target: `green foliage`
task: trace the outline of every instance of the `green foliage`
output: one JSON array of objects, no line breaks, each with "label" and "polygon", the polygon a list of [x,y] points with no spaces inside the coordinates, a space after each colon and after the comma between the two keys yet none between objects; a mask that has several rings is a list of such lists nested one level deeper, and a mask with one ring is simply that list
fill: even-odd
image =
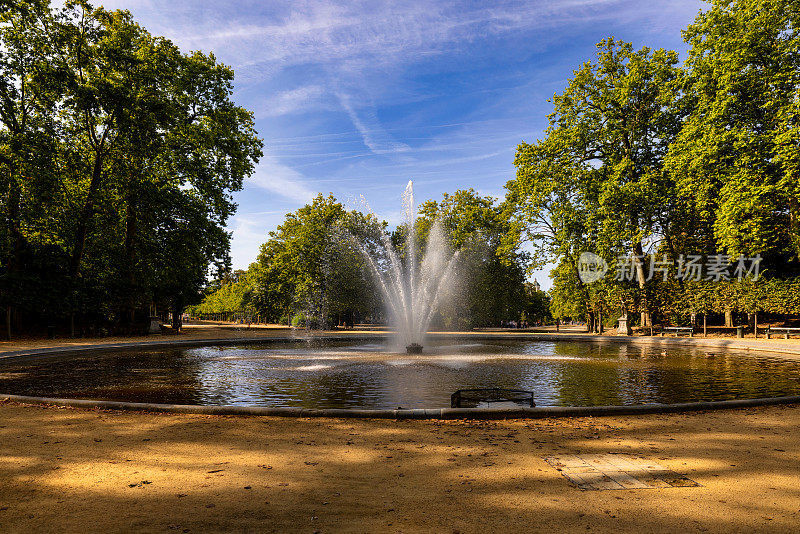
[{"label": "green foliage", "polygon": [[[607,260],[624,253],[642,254],[643,241],[657,232],[670,240],[675,212],[673,208],[673,185],[662,170],[662,159],[677,130],[681,109],[676,103],[677,82],[680,78],[676,52],[643,48],[635,52],[632,45],[609,38],[599,43],[596,61],[586,63],[576,71],[563,93],[555,95],[545,138],[533,144],[521,143],[516,153],[517,178],[507,184],[511,230],[506,237],[506,248],[514,249],[525,240],[535,246],[535,267],[547,262],[556,262],[553,302],[557,316],[576,316],[609,304],[597,288],[586,288],[577,277],[577,260],[582,251],[594,252]],[[639,286],[645,288],[644,273],[639,270]]]},{"label": "green foliage", "polygon": [[670,312],[675,316],[687,316],[692,313],[718,313],[726,310],[743,313],[765,312],[780,315],[793,315],[800,314],[800,280],[796,279],[784,280],[774,278],[755,281],[749,279],[714,282],[703,281],[686,283],[682,290],[674,283],[671,289],[663,288],[669,294]]},{"label": "green foliage", "polygon": [[131,323],[153,305],[178,311],[198,299],[210,268],[225,269],[229,262],[229,236],[224,226],[236,207],[230,194],[241,188],[243,178],[252,173],[262,149],[254,130],[252,114],[230,102],[233,72],[210,55],[196,52],[186,55],[167,39],[152,36],[134,21],[129,12],[95,9],[84,1],[67,2],[58,12],[51,12],[46,1],[13,0],[0,13],[0,183],[0,204],[5,222],[0,229],[0,301],[18,313],[55,319],[77,314],[95,322]]},{"label": "green foliage", "polygon": [[668,170],[676,178],[680,195],[691,203],[705,231],[712,231],[718,248],[731,254],[763,255],[769,264],[780,265],[787,261],[797,262],[800,251],[800,139],[797,121],[800,98],[800,6],[793,0],[716,0],[707,12],[701,13],[683,35],[691,47],[686,67],[685,91],[691,96],[691,112],[667,158]]},{"label": "green foliage", "polygon": [[525,307],[522,311],[521,315],[521,319],[531,324],[548,322],[552,320],[551,303],[551,298],[547,293],[537,288],[531,283],[525,283],[525,294],[526,298]]},{"label": "green foliage", "polygon": [[450,249],[459,251],[458,274],[459,286],[449,303],[442,307],[439,314],[443,327],[461,329],[476,326],[494,326],[503,320],[519,319],[526,310],[530,316],[543,317],[547,315],[546,309],[540,309],[544,304],[538,295],[528,295],[525,283],[525,263],[528,258],[517,250],[509,250],[501,246],[502,238],[510,232],[511,228],[505,213],[506,207],[490,197],[480,197],[473,189],[443,195],[442,201],[427,201],[420,206],[417,223],[418,243],[425,243],[434,224],[440,224],[446,236]]},{"label": "green foliage", "polygon": [[300,312],[313,325],[321,326],[336,323],[343,314],[352,321],[352,315],[356,313],[363,317],[378,312],[376,289],[365,267],[363,258],[350,242],[351,238],[365,243],[376,239],[382,228],[373,217],[354,212],[348,212],[331,196],[318,195],[311,203],[293,213],[288,214],[285,220],[262,246],[257,261],[251,267],[253,286],[252,305],[269,320],[276,322]]},{"label": "green foliage", "polygon": [[[327,326],[344,321],[352,324],[355,318],[384,321],[385,313],[378,288],[368,269],[361,249],[370,251],[375,258],[381,257],[387,224],[378,222],[373,216],[347,210],[332,197],[319,195],[309,204],[289,215],[263,245],[257,261],[243,274],[222,284],[192,311],[199,313],[241,311],[248,306],[269,321],[309,326]],[[430,201],[422,205],[415,230],[418,244],[426,243],[434,223],[442,226],[447,242],[431,244],[460,251],[458,278],[461,282],[447,304],[441,308],[438,319],[440,326],[459,329],[479,325],[495,325],[502,320],[517,319],[524,315],[531,321],[542,321],[549,317],[549,299],[542,291],[535,291],[525,282],[524,255],[517,253],[508,254],[500,250],[501,237],[509,230],[503,207],[490,198],[482,197],[471,190],[445,195],[440,202]],[[390,237],[402,252],[408,243],[402,226]]]},{"label": "green foliage", "polygon": [[[683,34],[691,47],[686,65],[679,69],[676,52],[634,48],[611,38],[599,43],[596,61],[582,64],[561,94],[555,95],[546,136],[535,144],[520,143],[516,155],[517,177],[507,185],[511,229],[503,243],[511,251],[526,241],[534,244],[533,267],[555,262],[552,309],[555,316],[579,316],[619,305],[643,311],[642,322],[649,320],[651,311],[662,318],[714,310],[794,310],[793,281],[800,271],[800,142],[797,119],[800,108],[800,7],[792,0],[715,0]],[[576,276],[577,257],[583,251],[594,252],[609,261],[619,255],[656,253],[677,261],[680,255],[725,253],[764,257],[762,267],[771,281],[723,283],[646,280],[646,266],[636,269],[638,289],[627,282],[601,281],[586,287]]]},{"label": "green foliage", "polygon": [[253,286],[253,271],[236,271],[233,277],[229,277],[226,283],[222,283],[217,289],[205,297],[201,303],[190,307],[187,311],[192,315],[248,311],[255,311],[252,304]]}]

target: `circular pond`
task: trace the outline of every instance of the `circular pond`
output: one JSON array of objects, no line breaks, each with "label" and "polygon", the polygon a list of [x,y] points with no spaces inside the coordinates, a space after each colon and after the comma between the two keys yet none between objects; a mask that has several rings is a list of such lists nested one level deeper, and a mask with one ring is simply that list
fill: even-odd
[{"label": "circular pond", "polygon": [[651,345],[549,341],[449,339],[431,343],[421,355],[388,352],[381,339],[340,341],[302,341],[181,348],[145,348],[31,357],[0,362],[0,391],[5,394],[179,404],[322,408],[368,408],[377,409],[449,407],[451,394],[457,389],[495,387],[533,391],[537,406],[587,406],[710,401],[800,395],[800,362],[777,355],[728,352],[708,347],[659,347]]}]

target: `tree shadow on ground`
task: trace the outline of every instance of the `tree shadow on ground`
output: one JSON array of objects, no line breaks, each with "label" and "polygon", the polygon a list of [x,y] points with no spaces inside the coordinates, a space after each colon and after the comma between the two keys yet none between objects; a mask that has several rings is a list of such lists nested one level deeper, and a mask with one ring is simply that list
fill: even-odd
[{"label": "tree shadow on ground", "polygon": [[[6,403],[0,407],[0,531],[147,531],[446,532],[588,530],[619,531],[729,531],[748,530],[793,531],[797,529],[800,473],[797,439],[800,434],[800,407],[777,407],[681,415],[547,420],[477,421],[404,421],[264,418],[125,413],[34,407]],[[542,459],[550,455],[598,454],[616,452],[643,456],[701,483],[702,487],[582,492]]]}]

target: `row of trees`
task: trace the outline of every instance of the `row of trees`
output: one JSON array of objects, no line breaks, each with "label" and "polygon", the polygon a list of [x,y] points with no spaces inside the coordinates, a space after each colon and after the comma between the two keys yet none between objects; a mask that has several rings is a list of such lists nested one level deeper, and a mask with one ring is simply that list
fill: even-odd
[{"label": "row of trees", "polygon": [[[319,195],[313,202],[290,214],[262,247],[257,261],[246,271],[240,271],[232,279],[220,280],[201,304],[190,309],[196,315],[244,311],[273,322],[327,326],[361,321],[386,322],[386,311],[378,288],[353,240],[357,240],[366,250],[379,251],[384,235],[405,255],[409,242],[404,225],[390,233],[386,224],[378,221],[374,216],[346,210],[334,197]],[[435,221],[441,225],[447,240],[446,247],[459,251],[460,259],[456,265],[458,285],[440,307],[434,323],[443,328],[464,328],[495,325],[504,320],[525,318],[530,321],[543,321],[548,313],[547,295],[525,282],[526,257],[517,251],[498,256],[502,237],[510,230],[504,207],[489,197],[480,197],[472,189],[444,195],[441,201],[428,201],[421,205],[415,228],[417,246],[424,247]]]},{"label": "row of trees", "polygon": [[260,156],[262,145],[254,130],[252,114],[231,101],[233,71],[201,51],[185,54],[165,38],[153,36],[135,22],[127,11],[96,9],[83,0],[68,1],[63,8],[51,11],[47,0],[5,0],[0,3],[0,208],[0,303],[5,311],[7,335],[23,324],[62,324],[74,330],[90,324],[132,329],[155,306],[177,312],[196,300],[211,268],[229,267],[229,235],[224,226],[235,208],[230,192],[239,190]]},{"label": "row of trees", "polygon": [[736,312],[752,316],[760,312],[778,315],[800,315],[800,279],[795,278],[787,280],[772,278],[754,282],[750,280],[715,282],[690,282],[679,288],[675,283],[671,292],[661,291],[662,310],[671,315],[674,323],[685,321],[687,316],[693,314],[705,314],[711,312],[723,312],[729,315]]},{"label": "row of trees", "polygon": [[[610,38],[599,43],[596,59],[581,66],[562,93],[554,96],[548,127],[542,140],[518,145],[516,157],[517,177],[507,184],[511,231],[505,235],[504,249],[515,250],[525,241],[534,243],[533,267],[554,262],[553,313],[557,316],[583,317],[622,306],[640,311],[642,326],[694,309],[799,312],[796,301],[797,277],[800,272],[800,177],[800,4],[792,0],[714,0],[683,33],[690,48],[687,61],[681,66],[674,51],[639,48]],[[711,291],[700,291],[671,272],[672,282],[648,278],[644,257],[649,252],[676,262],[683,255],[762,256],[762,277],[743,304],[733,283]],[[588,250],[611,262],[621,254],[636,257],[634,282],[605,279],[587,285],[578,276],[578,258]]]},{"label": "row of trees", "polygon": [[[765,278],[755,282],[750,279],[711,281],[689,281],[681,284],[674,280],[649,282],[648,304],[659,311],[659,317],[663,322],[675,325],[689,325],[693,315],[699,323],[700,316],[710,316],[715,319],[722,319],[728,328],[744,324],[754,327],[759,313],[775,316],[800,315],[800,279]],[[588,308],[592,313],[591,319],[601,321],[607,326],[613,326],[620,314],[621,303],[628,310],[638,309],[644,306],[643,295],[635,285],[629,285],[605,283],[593,287],[587,303],[560,294],[555,290],[551,292],[554,302],[551,311],[553,315],[563,317],[584,317]],[[741,318],[738,322],[734,320],[736,314]]]}]

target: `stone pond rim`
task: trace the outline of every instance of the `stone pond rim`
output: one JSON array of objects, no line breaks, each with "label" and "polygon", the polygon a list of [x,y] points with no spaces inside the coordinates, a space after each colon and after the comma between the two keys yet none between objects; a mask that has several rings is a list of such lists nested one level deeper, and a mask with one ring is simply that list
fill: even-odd
[{"label": "stone pond rim", "polygon": [[528,408],[447,408],[425,409],[355,409],[345,408],[313,409],[289,407],[227,406],[184,405],[95,400],[87,399],[67,399],[0,394],[0,405],[4,402],[90,409],[208,415],[223,415],[322,418],[362,418],[403,420],[412,419],[431,419],[436,420],[467,419],[529,419],[571,417],[594,417],[628,415],[663,414],[795,404],[800,404],[800,396],[795,396],[666,404],[650,404],[623,406],[559,406]]}]

